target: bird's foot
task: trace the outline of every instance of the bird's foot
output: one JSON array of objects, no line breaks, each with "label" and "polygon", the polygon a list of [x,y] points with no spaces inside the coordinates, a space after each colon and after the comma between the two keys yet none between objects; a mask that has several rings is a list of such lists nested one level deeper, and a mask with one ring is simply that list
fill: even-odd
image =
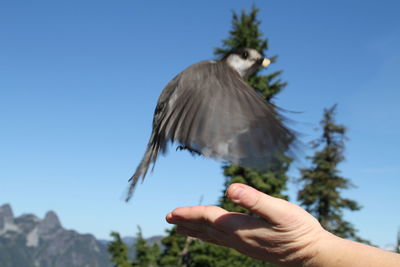
[{"label": "bird's foot", "polygon": [[177,145],[176,151],[181,150],[179,151],[183,150],[187,150],[192,154],[202,155],[201,154],[200,152],[189,147],[184,145],[179,145],[178,147]]}]

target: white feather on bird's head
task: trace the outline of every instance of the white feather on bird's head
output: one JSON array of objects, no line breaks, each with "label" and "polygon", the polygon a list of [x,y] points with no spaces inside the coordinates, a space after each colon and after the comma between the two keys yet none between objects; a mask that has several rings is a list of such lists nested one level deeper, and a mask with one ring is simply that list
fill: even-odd
[{"label": "white feather on bird's head", "polygon": [[239,74],[242,78],[246,78],[252,74],[259,67],[266,67],[270,64],[270,60],[262,56],[257,50],[249,48],[239,48],[229,53],[220,60],[224,61]]}]

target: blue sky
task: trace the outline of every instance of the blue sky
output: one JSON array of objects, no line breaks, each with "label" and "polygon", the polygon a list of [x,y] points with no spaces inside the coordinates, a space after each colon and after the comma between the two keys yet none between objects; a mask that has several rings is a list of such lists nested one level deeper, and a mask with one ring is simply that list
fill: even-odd
[{"label": "blue sky", "polygon": [[[399,142],[400,22],[398,1],[255,1],[62,1],[15,1],[0,2],[0,184],[0,204],[10,203],[16,215],[30,212],[42,217],[49,210],[55,210],[66,228],[93,234],[99,238],[109,238],[110,231],[118,231],[123,235],[134,235],[139,224],[145,236],[163,234],[168,225],[164,219],[166,213],[178,206],[197,204],[202,196],[204,204],[215,204],[221,195],[224,180],[220,163],[171,150],[167,157],[160,157],[154,172],[137,189],[132,201],[127,204],[123,201],[128,179],[141,159],[150,134],[153,111],[159,94],[167,82],[176,74],[192,63],[213,57],[213,48],[219,46],[231,28],[231,10],[250,9],[253,2],[260,8],[261,29],[270,41],[269,55],[279,54],[278,61],[266,72],[283,69],[282,77],[289,85],[276,99],[278,106],[303,113],[289,115],[296,123],[292,127],[303,133],[302,140],[305,144],[317,136],[316,128],[325,108],[338,103],[337,121],[348,127],[347,159],[340,167],[343,176],[350,178],[357,187],[343,193],[363,205],[361,212],[346,213],[346,218],[355,224],[361,236],[381,246],[393,245],[400,222],[400,171]],[[294,164],[290,174],[292,180],[298,176],[298,168],[309,166],[307,161],[301,160]],[[294,202],[298,185],[290,182],[288,193]]]}]

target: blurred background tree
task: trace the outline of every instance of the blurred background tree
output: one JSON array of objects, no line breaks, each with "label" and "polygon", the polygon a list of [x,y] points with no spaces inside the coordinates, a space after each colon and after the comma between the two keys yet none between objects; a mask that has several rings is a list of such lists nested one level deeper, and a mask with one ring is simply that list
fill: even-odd
[{"label": "blurred background tree", "polygon": [[322,133],[321,137],[311,142],[312,148],[316,150],[320,148],[312,157],[308,157],[312,162],[311,167],[300,169],[301,176],[299,180],[303,187],[298,193],[298,199],[303,207],[314,216],[315,216],[325,229],[334,234],[347,239],[352,239],[360,242],[369,243],[368,241],[361,238],[356,234],[357,231],[353,224],[343,219],[343,210],[357,211],[362,208],[356,201],[342,197],[342,190],[347,189],[354,186],[349,179],[339,175],[338,165],[345,160],[344,153],[346,137],[346,129],[343,125],[335,124],[336,104],[330,108],[324,110],[323,118],[320,123],[322,129]]},{"label": "blurred background tree", "polygon": [[142,266],[151,267],[155,267],[160,266],[159,264],[160,252],[160,248],[156,243],[151,246],[147,244],[146,240],[143,238],[142,231],[140,227],[138,227],[138,232],[136,237],[136,241],[134,245],[134,247],[136,254],[135,258],[132,265],[130,266],[144,267]]},{"label": "blurred background tree", "polygon": [[113,239],[108,245],[108,252],[110,253],[111,257],[111,262],[115,263],[114,266],[117,267],[131,267],[132,265],[128,258],[128,247],[122,240],[118,232],[112,232],[111,235]]}]

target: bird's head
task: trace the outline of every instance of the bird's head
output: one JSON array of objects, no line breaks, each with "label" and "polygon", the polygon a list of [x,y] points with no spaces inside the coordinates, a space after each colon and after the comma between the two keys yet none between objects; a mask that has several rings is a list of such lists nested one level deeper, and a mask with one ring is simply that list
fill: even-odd
[{"label": "bird's head", "polygon": [[240,48],[235,50],[234,50],[222,58],[222,61],[224,61],[232,68],[238,72],[241,77],[246,78],[256,71],[260,67],[266,67],[270,64],[270,60],[262,56],[257,50],[249,48]]}]

